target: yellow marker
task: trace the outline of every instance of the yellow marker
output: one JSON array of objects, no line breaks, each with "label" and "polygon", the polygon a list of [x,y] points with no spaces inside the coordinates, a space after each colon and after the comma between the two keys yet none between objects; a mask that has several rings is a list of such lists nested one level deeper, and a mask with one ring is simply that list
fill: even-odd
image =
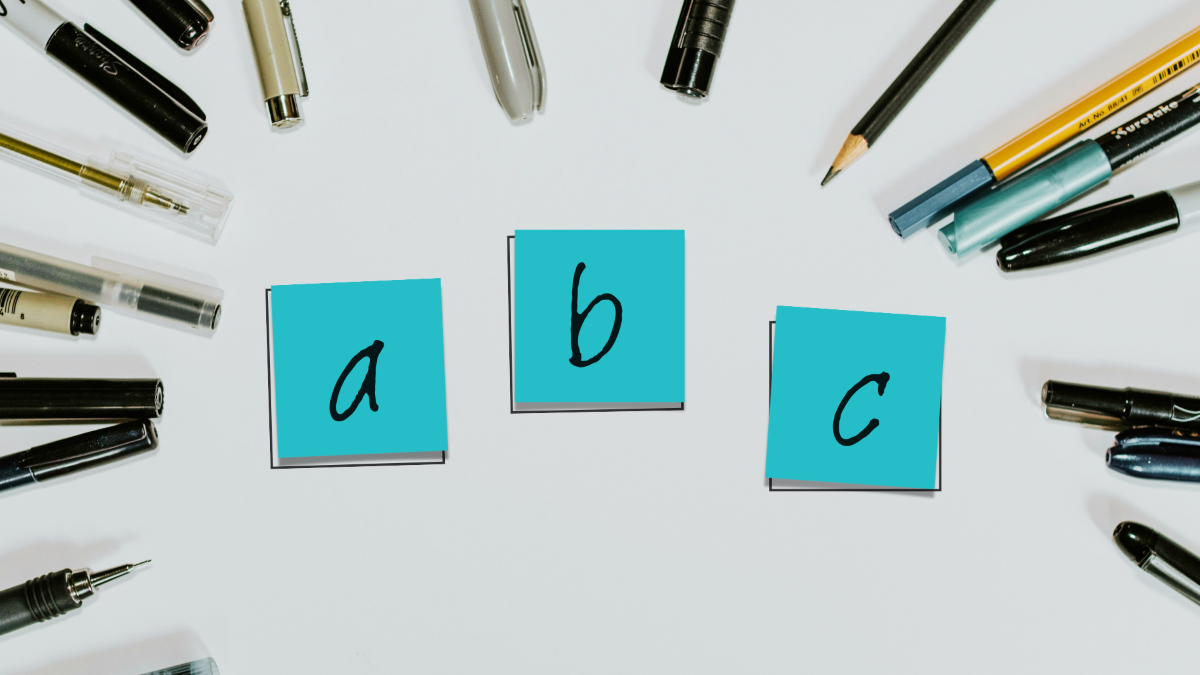
[{"label": "yellow marker", "polygon": [[948,215],[968,197],[1006,178],[1186,69],[1200,60],[1200,29],[1198,27],[981,159],[974,162],[889,215],[893,229],[902,237],[906,237]]}]

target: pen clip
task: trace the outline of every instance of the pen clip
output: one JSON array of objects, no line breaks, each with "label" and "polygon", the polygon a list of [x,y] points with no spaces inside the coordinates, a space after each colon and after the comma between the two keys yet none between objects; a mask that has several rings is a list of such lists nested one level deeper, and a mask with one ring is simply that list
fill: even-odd
[{"label": "pen clip", "polygon": [[84,32],[94,39],[115,56],[139,73],[173,99],[181,106],[202,120],[206,121],[205,113],[185,92],[166,78],[106,36],[90,24],[85,24]]},{"label": "pen clip", "polygon": [[285,21],[287,23],[291,39],[291,46],[296,55],[296,59],[298,66],[298,72],[302,91],[301,96],[307,98],[309,95],[309,87],[299,42],[294,23],[294,19],[289,0],[280,0],[280,8]]},{"label": "pen clip", "polygon": [[544,95],[546,88],[546,76],[542,63],[541,53],[528,15],[528,11],[521,0],[512,0],[512,7],[516,24],[520,35],[521,44],[530,73],[533,89],[532,96],[534,110],[542,110]]}]

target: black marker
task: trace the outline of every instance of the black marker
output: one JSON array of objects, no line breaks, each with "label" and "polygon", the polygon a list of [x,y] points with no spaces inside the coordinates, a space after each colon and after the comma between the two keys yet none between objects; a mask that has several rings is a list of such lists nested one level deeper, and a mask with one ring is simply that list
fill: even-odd
[{"label": "black marker", "polygon": [[164,390],[161,380],[155,379],[19,378],[14,373],[0,373],[0,420],[104,420],[157,418],[162,415],[164,403]]},{"label": "black marker", "polygon": [[1048,417],[1068,421],[1074,421],[1112,429],[1125,429],[1136,426],[1155,426],[1188,431],[1200,431],[1200,398],[1140,389],[1116,389],[1052,381],[1045,382],[1042,392],[1042,398]]},{"label": "black marker", "polygon": [[200,0],[129,0],[178,46],[185,50],[191,50],[197,47],[206,39],[210,25],[214,18],[212,11]]},{"label": "black marker", "polygon": [[1200,482],[1200,435],[1176,430],[1156,428],[1141,428],[1117,434],[1116,443],[1106,454],[1106,463],[1110,469],[1131,476],[1148,479]]},{"label": "black marker", "polygon": [[1118,525],[1113,534],[1114,540],[1128,558],[1140,567],[1195,603],[1200,604],[1200,558],[1149,527],[1132,521],[1125,521]]},{"label": "black marker", "polygon": [[88,24],[81,30],[39,0],[0,0],[0,20],[88,82],[186,154],[196,149],[208,132],[203,111],[179,88]]},{"label": "black marker", "polygon": [[0,458],[0,492],[69,475],[119,461],[155,449],[158,442],[156,429],[150,420],[145,419],[112,426],[36,447]]}]

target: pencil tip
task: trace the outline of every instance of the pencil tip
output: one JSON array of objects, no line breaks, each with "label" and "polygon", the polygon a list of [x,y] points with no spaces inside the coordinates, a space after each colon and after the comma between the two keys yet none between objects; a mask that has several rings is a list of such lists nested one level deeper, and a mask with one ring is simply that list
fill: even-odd
[{"label": "pencil tip", "polygon": [[830,168],[822,181],[820,185],[823,187],[834,177],[841,172],[836,170],[832,167]]}]

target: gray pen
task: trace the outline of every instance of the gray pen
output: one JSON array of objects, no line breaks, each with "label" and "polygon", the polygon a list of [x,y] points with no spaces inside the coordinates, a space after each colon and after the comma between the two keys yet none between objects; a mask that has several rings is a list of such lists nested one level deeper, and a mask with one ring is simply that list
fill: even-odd
[{"label": "gray pen", "polygon": [[531,120],[535,112],[543,111],[546,91],[546,75],[540,52],[524,0],[470,0],[489,74],[498,101],[513,122]]}]

